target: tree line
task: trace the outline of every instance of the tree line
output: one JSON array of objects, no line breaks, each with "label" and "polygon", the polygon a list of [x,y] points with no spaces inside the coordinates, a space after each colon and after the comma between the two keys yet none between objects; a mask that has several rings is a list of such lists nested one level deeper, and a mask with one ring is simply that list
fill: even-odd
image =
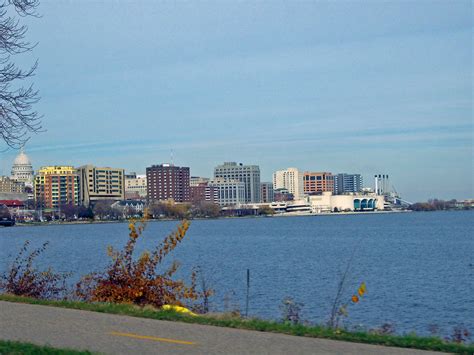
[{"label": "tree line", "polygon": [[456,199],[448,200],[448,201],[437,199],[431,199],[426,202],[418,202],[410,205],[408,209],[415,211],[436,211],[443,210],[466,209],[470,209],[472,208],[471,204],[466,203],[462,202],[458,202]]}]

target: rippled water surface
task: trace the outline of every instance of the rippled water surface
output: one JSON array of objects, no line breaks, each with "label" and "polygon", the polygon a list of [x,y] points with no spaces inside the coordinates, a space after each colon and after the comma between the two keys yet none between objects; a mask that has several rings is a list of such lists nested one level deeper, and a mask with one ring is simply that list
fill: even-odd
[{"label": "rippled water surface", "polygon": [[[180,275],[186,277],[193,266],[199,265],[204,271],[205,277],[216,291],[213,303],[214,309],[221,310],[227,307],[245,307],[246,268],[251,272],[250,314],[269,319],[280,319],[280,305],[283,298],[290,296],[303,303],[302,318],[310,321],[321,322],[327,320],[341,274],[354,254],[350,267],[347,300],[361,281],[366,281],[368,292],[360,303],[349,307],[349,324],[372,328],[387,323],[393,324],[399,333],[411,331],[427,334],[429,325],[438,325],[443,335],[449,334],[454,326],[462,325],[474,331],[474,211],[407,213],[333,216],[288,217],[206,220],[192,221],[188,235],[171,256],[182,263]],[[123,223],[108,224],[43,226],[4,228],[0,229],[0,269],[5,270],[25,241],[30,240],[35,247],[46,241],[50,242],[48,249],[37,261],[40,266],[51,266],[56,270],[74,272],[71,283],[81,275],[99,269],[107,264],[106,247],[110,245],[120,248],[127,240],[127,225]],[[175,226],[177,222],[150,222],[138,246],[140,250],[151,249]]]}]

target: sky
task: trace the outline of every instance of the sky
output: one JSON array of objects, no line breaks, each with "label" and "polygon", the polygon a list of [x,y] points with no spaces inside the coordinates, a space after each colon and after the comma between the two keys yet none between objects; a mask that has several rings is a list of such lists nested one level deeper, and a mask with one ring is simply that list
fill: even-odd
[{"label": "sky", "polygon": [[[373,186],[373,174],[388,174],[395,189],[408,201],[420,201],[432,198],[473,198],[473,82],[472,3],[468,1],[277,1],[40,1],[40,17],[20,19],[29,25],[28,40],[38,43],[32,52],[14,59],[25,68],[38,58],[39,67],[32,81],[42,97],[36,108],[42,115],[43,132],[33,135],[25,147],[35,169],[45,165],[93,165],[119,167],[142,174],[149,165],[170,162],[191,168],[191,175],[211,177],[215,166],[227,160],[259,165],[263,181],[270,181],[273,171],[294,167],[307,171],[362,173],[366,186]],[[1,152],[0,173],[8,175],[17,150]]]}]

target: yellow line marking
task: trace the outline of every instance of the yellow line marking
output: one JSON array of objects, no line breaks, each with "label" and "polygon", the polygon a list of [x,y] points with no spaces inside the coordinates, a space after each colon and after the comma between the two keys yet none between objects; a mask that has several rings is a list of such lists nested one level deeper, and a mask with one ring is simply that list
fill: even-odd
[{"label": "yellow line marking", "polygon": [[195,345],[197,343],[187,341],[179,340],[164,338],[149,336],[142,335],[129,333],[113,332],[108,333],[111,335],[117,336],[128,337],[138,339],[142,339],[151,340],[155,341],[172,343],[179,344],[191,345]]}]

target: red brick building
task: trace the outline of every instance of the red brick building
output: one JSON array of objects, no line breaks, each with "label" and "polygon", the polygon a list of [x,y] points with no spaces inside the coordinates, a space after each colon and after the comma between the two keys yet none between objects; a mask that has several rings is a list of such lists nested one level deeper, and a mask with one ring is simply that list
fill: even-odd
[{"label": "red brick building", "polygon": [[334,181],[335,177],[332,173],[328,172],[304,172],[303,178],[304,190],[304,194],[321,194],[322,192],[329,191],[334,192]]},{"label": "red brick building", "polygon": [[206,201],[216,203],[218,203],[218,190],[215,186],[211,186],[206,182],[202,182],[204,183],[199,183],[193,186],[190,186],[190,199],[193,204],[198,204],[201,202]]},{"label": "red brick building", "polygon": [[180,167],[169,164],[162,164],[160,165],[155,165],[146,168],[147,190],[147,197],[149,201],[166,200],[172,199],[176,202],[191,202],[190,189],[190,171],[189,167]]}]

